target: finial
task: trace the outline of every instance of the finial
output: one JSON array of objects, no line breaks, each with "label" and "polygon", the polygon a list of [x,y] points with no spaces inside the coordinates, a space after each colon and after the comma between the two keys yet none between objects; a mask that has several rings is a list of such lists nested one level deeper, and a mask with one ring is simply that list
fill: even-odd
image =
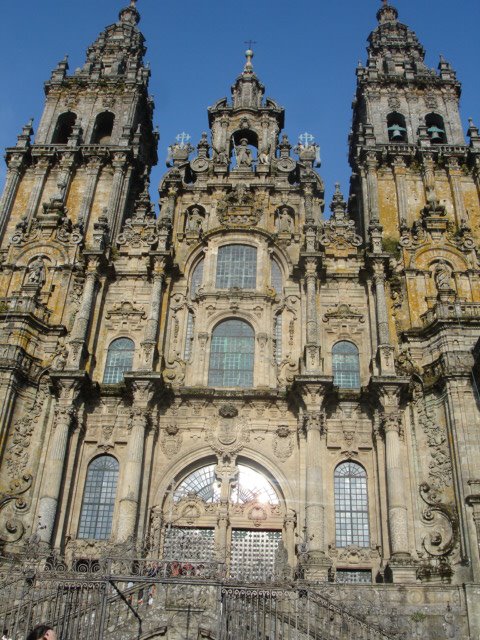
[{"label": "finial", "polygon": [[245,52],[246,62],[244,69],[244,72],[252,72],[253,70],[252,57],[253,59],[254,53],[252,47],[256,42],[252,40],[247,40],[249,41],[244,41],[248,48]]}]

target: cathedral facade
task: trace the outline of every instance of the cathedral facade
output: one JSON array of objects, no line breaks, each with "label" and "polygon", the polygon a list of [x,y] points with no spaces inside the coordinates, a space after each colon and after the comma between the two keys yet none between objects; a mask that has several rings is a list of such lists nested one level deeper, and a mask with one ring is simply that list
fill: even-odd
[{"label": "cathedral facade", "polygon": [[369,39],[367,65],[359,64],[349,148],[352,175],[348,199],[336,188],[327,216],[316,144],[308,134],[292,145],[284,129],[284,108],[267,97],[253,66],[251,49],[230,94],[208,108],[209,129],[194,147],[181,135],[169,149],[168,168],[159,186],[159,214],[151,202],[149,174],[157,159],[157,142],[138,10],[134,0],[88,49],[85,65],[70,75],[66,59],[58,64],[46,85],[45,108],[35,136],[29,122],[6,154],[8,171],[0,207],[0,489],[0,619],[10,638],[23,638],[27,626],[47,617],[63,637],[129,638],[395,638],[480,638],[480,285],[480,133],[472,121],[465,140],[459,113],[460,85],[450,64],[441,58],[437,71],[424,65],[425,52],[415,33],[399,21],[397,10],[384,1]]}]

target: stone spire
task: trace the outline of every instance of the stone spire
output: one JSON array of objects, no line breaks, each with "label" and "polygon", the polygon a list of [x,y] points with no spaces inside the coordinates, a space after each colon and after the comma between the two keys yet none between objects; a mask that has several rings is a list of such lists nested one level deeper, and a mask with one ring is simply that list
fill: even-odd
[{"label": "stone spire", "polygon": [[253,108],[257,109],[262,107],[262,100],[264,95],[265,89],[264,85],[260,82],[254,71],[252,61],[254,54],[253,50],[249,48],[245,53],[246,61],[243,72],[237,79],[235,83],[232,87],[232,99],[234,108]]},{"label": "stone spire", "polygon": [[87,75],[93,78],[102,78],[126,76],[127,80],[141,79],[145,81],[149,75],[148,71],[143,66],[143,57],[146,51],[144,38],[137,26],[140,20],[140,15],[136,6],[136,0],[131,0],[129,5],[120,10],[117,22],[107,27],[87,50],[87,59],[85,64],[78,74],[83,76]]}]

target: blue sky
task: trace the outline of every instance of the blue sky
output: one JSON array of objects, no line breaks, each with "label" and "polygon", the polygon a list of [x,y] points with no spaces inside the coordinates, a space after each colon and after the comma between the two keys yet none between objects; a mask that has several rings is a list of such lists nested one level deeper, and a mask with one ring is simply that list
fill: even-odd
[{"label": "blue sky", "polygon": [[[188,0],[168,2],[161,0],[137,0],[142,19],[140,26],[147,39],[147,56],[152,68],[151,92],[156,99],[155,123],[160,128],[159,163],[152,175],[154,191],[164,170],[168,146],[180,131],[190,132],[194,145],[207,125],[207,107],[230,92],[230,86],[243,67],[246,39],[256,40],[254,68],[266,87],[266,93],[286,108],[286,130],[292,142],[305,130],[313,133],[321,147],[322,165],[320,172],[326,183],[328,204],[336,180],[348,191],[347,138],[351,120],[351,103],[355,88],[355,69],[358,59],[365,61],[366,38],[376,24],[375,14],[381,2],[376,0],[298,0],[287,2],[283,0]],[[3,3],[0,25],[0,58],[2,66],[2,90],[0,102],[0,147],[12,146],[23,124],[32,116],[37,124],[43,108],[43,83],[64,54],[69,53],[71,71],[83,63],[86,48],[106,25],[115,21],[119,10],[128,0],[19,0]],[[479,0],[396,0],[400,19],[414,29],[427,50],[427,65],[436,67],[440,52],[452,64],[463,84],[461,110],[466,132],[468,116],[480,124],[480,84],[478,80],[480,57],[480,4]],[[5,172],[2,162],[0,173],[2,184]]]}]

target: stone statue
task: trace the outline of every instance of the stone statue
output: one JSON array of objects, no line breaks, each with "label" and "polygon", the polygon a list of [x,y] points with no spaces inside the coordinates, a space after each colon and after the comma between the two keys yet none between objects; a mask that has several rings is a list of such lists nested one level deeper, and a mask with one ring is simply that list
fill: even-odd
[{"label": "stone statue", "polygon": [[204,219],[198,207],[193,207],[188,213],[186,225],[186,231],[189,232],[201,233],[203,230],[203,225]]},{"label": "stone statue", "polygon": [[286,207],[282,207],[278,213],[277,222],[277,228],[279,233],[291,233],[293,224],[292,223],[292,219],[288,209]]},{"label": "stone statue", "polygon": [[253,162],[252,153],[248,146],[248,141],[245,137],[240,140],[240,144],[235,147],[236,156],[237,162],[238,167],[251,167]]},{"label": "stone statue", "polygon": [[270,160],[269,154],[265,151],[260,151],[258,155],[258,163],[261,165],[267,165],[269,162],[269,158]]},{"label": "stone statue", "polygon": [[439,292],[452,289],[452,284],[451,271],[447,264],[444,260],[440,260],[437,264],[434,272],[434,276],[436,287]]},{"label": "stone statue", "polygon": [[43,260],[38,257],[33,261],[31,262],[28,268],[27,283],[30,284],[35,284],[41,286],[45,283],[45,266]]}]

